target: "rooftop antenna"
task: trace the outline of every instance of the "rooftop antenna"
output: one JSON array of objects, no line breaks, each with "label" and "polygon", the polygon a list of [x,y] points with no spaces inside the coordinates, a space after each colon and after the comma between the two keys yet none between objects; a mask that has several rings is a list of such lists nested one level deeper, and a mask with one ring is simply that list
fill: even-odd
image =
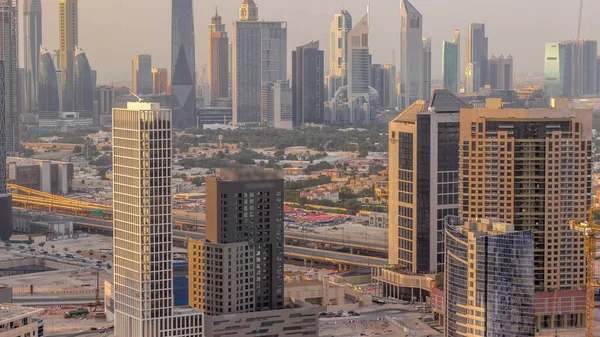
[{"label": "rooftop antenna", "polygon": [[132,92],[132,95],[136,97],[138,99],[138,103],[143,102],[143,99],[136,94]]}]

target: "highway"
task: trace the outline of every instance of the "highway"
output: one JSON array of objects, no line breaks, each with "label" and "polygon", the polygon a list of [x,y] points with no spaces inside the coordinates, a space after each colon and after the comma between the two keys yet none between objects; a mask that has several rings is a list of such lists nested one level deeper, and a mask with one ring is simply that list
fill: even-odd
[{"label": "highway", "polygon": [[[349,254],[309,248],[285,245],[284,250],[284,255],[288,257],[312,260],[336,264],[365,267],[374,266],[381,266],[387,263],[386,259],[361,255]],[[90,227],[96,227],[101,229],[110,230],[113,225],[108,221],[82,217],[74,217],[74,222],[77,224]],[[184,240],[188,237],[195,240],[203,239],[205,235],[201,233],[188,232],[173,230],[173,238],[176,240]],[[324,236],[310,234],[316,240]],[[364,243],[358,245],[365,247]],[[336,242],[341,245],[341,240]],[[349,242],[345,240],[343,242]]]},{"label": "highway", "polygon": [[369,243],[364,241],[360,241],[336,238],[330,237],[330,236],[307,233],[294,232],[294,233],[287,232],[285,235],[285,240],[292,240],[305,241],[324,244],[337,245],[350,248],[364,249],[364,250],[380,252],[387,253],[387,249],[386,245],[382,244],[374,243]]},{"label": "highway", "polygon": [[[93,294],[67,294],[45,295],[13,296],[13,302],[23,305],[30,306],[45,306],[68,305],[83,305],[95,302],[95,293]],[[103,292],[101,292],[100,297],[102,300],[104,297]]]},{"label": "highway", "polygon": [[387,264],[387,259],[366,256],[320,250],[308,248],[291,246],[284,246],[284,255],[288,257],[300,258],[304,259],[331,263],[364,267],[380,267]]},{"label": "highway", "polygon": [[[375,243],[367,243],[363,241],[350,240],[330,237],[325,235],[321,235],[310,233],[291,233],[289,232],[285,234],[285,240],[293,240],[304,241],[321,244],[327,244],[341,246],[348,248],[353,248],[362,249],[368,251],[387,253],[387,249],[386,245]],[[104,227],[111,228],[112,226],[110,221],[83,217],[73,217],[75,222],[81,224],[89,224],[96,225],[99,227]],[[201,232],[191,232],[189,231],[173,230],[174,238],[183,240],[189,238],[196,240],[204,239],[205,235]]]}]

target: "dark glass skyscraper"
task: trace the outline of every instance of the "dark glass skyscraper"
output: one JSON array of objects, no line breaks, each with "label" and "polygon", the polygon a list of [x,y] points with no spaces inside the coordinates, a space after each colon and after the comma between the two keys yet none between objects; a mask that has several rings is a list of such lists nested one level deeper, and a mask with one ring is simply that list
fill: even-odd
[{"label": "dark glass skyscraper", "polygon": [[[207,211],[206,216],[206,241],[215,248],[222,248],[222,254],[233,248],[234,252],[239,251],[230,245],[242,245],[247,265],[244,270],[255,276],[250,281],[253,292],[244,294],[253,298],[243,302],[254,305],[233,308],[231,312],[241,312],[283,309],[283,178],[273,171],[252,168],[240,171],[222,171],[215,177],[208,178],[206,184]],[[232,285],[222,284],[223,294],[235,293],[238,283],[234,281]],[[226,298],[212,303],[211,307],[228,306]],[[206,261],[207,266],[222,265],[218,262]],[[216,285],[220,282],[218,277],[207,284]],[[241,274],[232,269],[236,280]],[[209,274],[216,275],[212,270]],[[226,313],[228,309],[219,312]],[[211,298],[216,294],[210,293]],[[235,305],[235,301],[228,304]]]},{"label": "dark glass skyscraper", "polygon": [[59,110],[59,92],[57,74],[51,55],[46,48],[41,48],[39,60],[40,58],[39,66],[37,100],[39,104],[39,119],[57,119]]},{"label": "dark glass skyscraper", "polygon": [[319,50],[319,41],[315,41],[299,47],[292,54],[292,80],[293,102],[293,123],[294,127],[298,127],[304,123],[323,123],[324,119],[324,92],[323,88],[324,78],[324,54],[323,50]]},{"label": "dark glass skyscraper", "polygon": [[25,73],[26,92],[24,93],[25,97],[25,110],[28,112],[36,112],[38,109],[38,79],[39,53],[42,42],[42,9],[40,0],[25,0],[23,7],[24,25],[23,24],[25,42],[24,43]]},{"label": "dark glass skyscraper", "polygon": [[[470,23],[469,28],[467,46],[467,64],[472,63],[477,63],[480,69],[479,76],[479,86],[482,87],[489,84],[487,76],[488,48],[488,39],[485,32],[485,24],[481,23]],[[479,88],[472,88],[475,92],[479,90]]]},{"label": "dark glass skyscraper", "polygon": [[172,73],[171,88],[172,98],[171,105],[173,112],[173,121],[175,127],[183,127],[196,124],[194,120],[196,106],[195,41],[194,29],[193,8],[192,0],[172,0],[172,44],[171,49]]},{"label": "dark glass skyscraper", "polygon": [[92,76],[92,71],[85,53],[81,49],[77,49],[74,59],[74,75],[75,73],[74,86],[75,90],[74,95],[75,104],[74,109],[76,112],[80,112],[80,117],[91,117],[93,110],[93,106],[94,88]]}]

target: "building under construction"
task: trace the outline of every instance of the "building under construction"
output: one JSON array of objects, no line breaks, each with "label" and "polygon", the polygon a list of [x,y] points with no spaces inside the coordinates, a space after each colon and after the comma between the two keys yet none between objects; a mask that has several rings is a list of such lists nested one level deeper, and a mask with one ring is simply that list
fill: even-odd
[{"label": "building under construction", "polygon": [[72,192],[72,184],[74,173],[74,167],[72,163],[66,162],[58,162],[46,160],[36,160],[25,158],[20,158],[10,157],[7,161],[8,170],[7,175],[8,183],[17,185],[47,193],[59,195],[65,195]]}]

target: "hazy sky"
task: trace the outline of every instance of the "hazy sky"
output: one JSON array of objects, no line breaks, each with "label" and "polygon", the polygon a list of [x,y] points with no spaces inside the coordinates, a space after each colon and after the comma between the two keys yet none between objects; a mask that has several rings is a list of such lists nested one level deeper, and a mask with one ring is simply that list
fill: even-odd
[{"label": "hazy sky", "polygon": [[[423,14],[424,36],[432,37],[433,77],[439,79],[441,70],[441,45],[444,40],[451,41],[454,28],[460,28],[462,32],[461,53],[463,57],[468,22],[484,22],[489,40],[489,55],[511,54],[514,59],[516,75],[533,71],[543,72],[544,43],[576,38],[579,0],[412,0],[413,5]],[[79,0],[79,44],[86,53],[93,69],[98,69],[98,83],[131,80],[131,60],[134,54],[147,53],[153,55],[153,67],[170,68],[171,0]],[[329,25],[333,15],[343,6],[352,14],[355,24],[366,12],[366,0],[255,0],[259,8],[260,19],[288,21],[288,59],[291,59],[291,50],[297,46],[313,40],[320,40],[321,48],[328,54]],[[392,63],[392,50],[396,50],[397,59],[395,63],[399,65],[399,25],[400,17],[399,0],[372,0],[370,44],[374,63]],[[240,0],[194,0],[195,10],[197,70],[207,61],[207,26],[217,4],[231,37],[231,23],[237,19]],[[58,48],[58,0],[42,0],[43,14],[43,44],[50,50]],[[595,19],[600,11],[600,0],[585,0],[581,38],[600,40],[600,20]],[[20,52],[22,60],[22,37],[20,37],[21,48]]]}]

